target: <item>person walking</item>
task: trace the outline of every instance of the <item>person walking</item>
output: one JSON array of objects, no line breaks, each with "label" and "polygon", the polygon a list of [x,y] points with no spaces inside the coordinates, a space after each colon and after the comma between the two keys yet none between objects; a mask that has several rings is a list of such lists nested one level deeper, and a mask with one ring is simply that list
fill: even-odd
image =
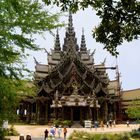
[{"label": "person walking", "polygon": [[100,124],[102,130],[104,130],[104,122],[102,120]]},{"label": "person walking", "polygon": [[59,126],[58,129],[58,137],[60,138],[62,131],[61,126]]},{"label": "person walking", "polygon": [[66,140],[67,130],[67,128],[65,126],[63,130],[64,136],[64,140]]},{"label": "person walking", "polygon": [[47,140],[49,131],[46,129],[44,132],[45,135],[44,140]]},{"label": "person walking", "polygon": [[96,121],[95,120],[94,125],[95,130],[97,130],[98,126],[98,122]]},{"label": "person walking", "polygon": [[55,136],[55,131],[53,127],[51,127],[50,132],[50,136],[54,138]]},{"label": "person walking", "polygon": [[112,128],[112,120],[110,118],[109,123],[110,128]]},{"label": "person walking", "polygon": [[107,120],[106,125],[107,129],[109,126],[109,122]]},{"label": "person walking", "polygon": [[116,127],[116,121],[114,119],[113,124],[113,126]]},{"label": "person walking", "polygon": [[127,123],[127,127],[129,127],[129,120],[127,120],[126,125]]}]

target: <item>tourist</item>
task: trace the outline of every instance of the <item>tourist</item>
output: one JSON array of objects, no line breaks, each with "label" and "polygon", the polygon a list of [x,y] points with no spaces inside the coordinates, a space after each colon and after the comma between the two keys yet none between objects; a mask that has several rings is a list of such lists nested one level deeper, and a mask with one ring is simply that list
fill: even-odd
[{"label": "tourist", "polygon": [[102,120],[100,124],[102,130],[104,130],[104,122]]},{"label": "tourist", "polygon": [[61,126],[59,126],[58,129],[58,137],[60,138],[62,131]]},{"label": "tourist", "polygon": [[109,123],[110,128],[112,128],[112,120],[110,118]]},{"label": "tourist", "polygon": [[24,140],[24,135],[22,133],[19,138],[19,140]]},{"label": "tourist", "polygon": [[126,125],[127,123],[127,127],[129,127],[129,120],[127,120]]},{"label": "tourist", "polygon": [[55,125],[53,126],[54,132],[54,136],[55,138],[56,130],[56,126]]},{"label": "tourist", "polygon": [[109,126],[109,122],[107,120],[106,125],[108,129]]},{"label": "tourist", "polygon": [[32,140],[31,135],[29,133],[26,137],[26,140]]},{"label": "tourist", "polygon": [[47,140],[49,131],[46,129],[44,132],[45,135],[44,140]]},{"label": "tourist", "polygon": [[113,126],[116,127],[116,122],[117,121],[113,120]]},{"label": "tourist", "polygon": [[64,136],[64,140],[66,140],[67,128],[65,126],[63,130]]},{"label": "tourist", "polygon": [[53,127],[51,127],[50,131],[50,135],[51,137],[55,137],[55,131]]},{"label": "tourist", "polygon": [[95,130],[97,130],[98,124],[97,120],[96,122],[95,120],[94,125]]}]

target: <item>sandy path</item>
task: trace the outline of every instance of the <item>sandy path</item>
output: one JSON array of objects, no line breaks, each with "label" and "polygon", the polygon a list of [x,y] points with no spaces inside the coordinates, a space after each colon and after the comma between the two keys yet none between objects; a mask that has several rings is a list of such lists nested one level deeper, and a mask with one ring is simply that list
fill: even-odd
[{"label": "sandy path", "polygon": [[[68,135],[69,135],[75,130],[84,131],[96,133],[101,133],[114,132],[112,133],[125,132],[132,131],[132,129],[134,129],[138,128],[138,125],[130,125],[130,127],[128,127],[125,125],[116,125],[116,127],[108,128],[105,127],[104,129],[98,128],[96,131],[93,127],[92,129],[88,128],[68,128]],[[33,137],[31,138],[35,137],[33,138],[38,137],[42,137],[43,139],[44,135],[44,131],[47,127],[49,131],[49,129],[51,128],[46,125],[14,125],[15,129],[20,133],[18,134],[23,134],[25,137],[28,133],[29,134]],[[19,136],[15,136],[17,137],[11,137],[10,136],[11,140],[19,140]]]}]

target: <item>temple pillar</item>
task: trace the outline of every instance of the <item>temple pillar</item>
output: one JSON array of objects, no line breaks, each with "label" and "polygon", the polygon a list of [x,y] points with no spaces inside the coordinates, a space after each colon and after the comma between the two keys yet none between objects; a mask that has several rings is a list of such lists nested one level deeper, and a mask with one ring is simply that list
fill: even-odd
[{"label": "temple pillar", "polygon": [[62,105],[62,120],[64,120],[64,107]]},{"label": "temple pillar", "polygon": [[99,118],[99,109],[100,108],[96,107],[96,118],[97,122]]},{"label": "temple pillar", "polygon": [[108,119],[108,108],[106,100],[104,103],[104,121],[106,122]]},{"label": "temple pillar", "polygon": [[116,120],[116,102],[114,102],[113,107],[113,119]]},{"label": "temple pillar", "polygon": [[49,114],[48,109],[48,103],[46,103],[46,107],[45,114],[45,122],[47,123],[49,118],[48,117],[48,112]]},{"label": "temple pillar", "polygon": [[80,121],[81,123],[83,119],[82,116],[82,108],[80,106]]},{"label": "temple pillar", "polygon": [[71,121],[73,121],[73,107],[71,107]]},{"label": "temple pillar", "polygon": [[40,112],[39,108],[40,106],[39,107],[39,102],[37,100],[36,105],[36,122],[39,123],[39,110]]},{"label": "temple pillar", "polygon": [[[27,114],[24,113],[24,115],[28,116],[26,118],[26,122],[29,123],[31,122],[31,104],[28,103],[27,108],[27,113],[26,111]],[[25,110],[24,109],[24,111],[25,111]]]}]

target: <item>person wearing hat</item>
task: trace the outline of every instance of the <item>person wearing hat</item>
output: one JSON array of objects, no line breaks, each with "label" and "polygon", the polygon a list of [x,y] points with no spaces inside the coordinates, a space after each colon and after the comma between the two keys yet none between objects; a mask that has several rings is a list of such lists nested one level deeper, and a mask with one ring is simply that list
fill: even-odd
[{"label": "person wearing hat", "polygon": [[24,135],[22,134],[20,134],[19,140],[24,140]]},{"label": "person wearing hat", "polygon": [[31,135],[29,133],[26,137],[26,140],[32,140]]}]

